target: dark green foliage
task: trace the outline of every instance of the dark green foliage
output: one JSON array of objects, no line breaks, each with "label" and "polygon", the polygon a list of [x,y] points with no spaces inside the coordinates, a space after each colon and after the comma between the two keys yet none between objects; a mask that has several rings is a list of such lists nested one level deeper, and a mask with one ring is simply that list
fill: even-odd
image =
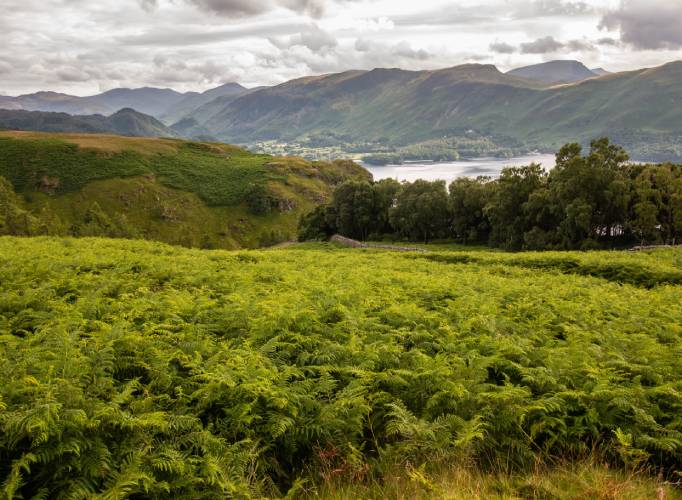
[{"label": "dark green foliage", "polygon": [[[90,150],[81,150],[76,144],[68,143],[58,139],[17,139],[0,137],[0,175],[10,181],[18,192],[45,189],[60,192],[73,191],[94,180],[107,178],[140,175],[150,171],[147,159],[139,153],[128,151],[109,154],[105,154]],[[49,181],[55,179],[54,183]]]},{"label": "dark green foliage", "polygon": [[21,201],[14,191],[12,185],[4,178],[0,176],[0,235],[6,235],[27,236],[36,234],[40,234],[38,220],[22,207]]},{"label": "dark green foliage", "polygon": [[245,197],[245,201],[250,212],[255,215],[264,215],[269,213],[276,207],[277,199],[269,193],[266,187],[261,184],[254,184],[248,188]]},{"label": "dark green foliage", "polygon": [[430,181],[418,180],[413,183],[404,185],[397,195],[395,206],[390,209],[390,218],[391,224],[396,230],[399,235],[413,240],[427,242],[434,238],[447,236],[449,215],[448,208],[448,200],[445,181]]},{"label": "dark green foliage", "polygon": [[495,192],[496,186],[489,177],[479,177],[475,179],[465,178],[458,178],[450,184],[449,189],[451,223],[454,237],[464,243],[473,242],[488,242],[490,234],[490,224],[485,209]]},{"label": "dark green foliage", "polygon": [[318,247],[256,252],[186,250],[143,241],[0,237],[0,486],[6,498],[128,498],[213,498],[284,495],[303,476],[319,477],[320,467],[331,464],[350,479],[371,475],[394,464],[465,463],[487,470],[535,469],[539,463],[597,455],[614,466],[647,467],[672,479],[682,468],[682,435],[679,424],[682,407],[680,252],[675,250],[633,254],[619,252],[515,254],[493,252],[408,254]]}]

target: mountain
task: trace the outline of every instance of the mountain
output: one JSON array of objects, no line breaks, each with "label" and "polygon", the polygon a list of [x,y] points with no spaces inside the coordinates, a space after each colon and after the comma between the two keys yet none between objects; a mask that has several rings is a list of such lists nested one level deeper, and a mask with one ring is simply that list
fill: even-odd
[{"label": "mountain", "polygon": [[75,116],[64,113],[0,109],[0,128],[15,130],[53,132],[90,133],[106,133],[129,136],[158,137],[176,137],[180,135],[154,118],[129,108],[125,108],[108,117],[101,115],[87,115]]},{"label": "mountain", "polygon": [[132,89],[128,88],[117,88],[95,95],[82,97],[47,91],[21,95],[17,97],[0,96],[0,109],[8,109],[32,111],[60,112],[75,115],[90,115],[95,114],[110,115],[124,108],[131,108],[159,119],[163,119],[169,124],[180,119],[202,105],[222,96],[237,96],[248,90],[236,83],[228,83],[202,93],[193,92],[181,93],[174,90],[148,87]]},{"label": "mountain", "polygon": [[146,87],[134,89],[123,88],[113,89],[104,93],[84,98],[107,108],[115,112],[124,108],[131,108],[143,113],[157,117],[161,117],[173,107],[182,101],[185,97],[185,95],[170,89],[163,89]]},{"label": "mountain", "polygon": [[506,74],[519,77],[542,82],[548,84],[553,84],[570,83],[580,81],[598,76],[598,74],[588,69],[585,65],[578,61],[564,60],[558,60],[514,69]]},{"label": "mountain", "polygon": [[608,75],[613,73],[609,71],[608,71],[603,68],[599,67],[601,68],[591,68],[590,71],[594,73],[598,76],[603,76]]},{"label": "mountain", "polygon": [[[252,154],[238,147],[225,144],[91,134],[50,134],[39,132],[0,131],[0,195],[4,176],[21,198],[21,207],[39,220],[40,233],[64,236],[92,236],[137,237],[180,245],[222,248],[257,247],[294,239],[299,217],[329,199],[335,186],[348,179],[371,179],[371,174],[351,161],[317,162]],[[128,111],[115,114],[124,121]]]},{"label": "mountain", "polygon": [[21,109],[29,111],[37,111],[60,112],[77,115],[100,114],[111,114],[114,110],[105,105],[86,98],[48,91],[43,91],[32,94],[27,94],[5,100],[0,100],[0,108],[11,109]]},{"label": "mountain", "polygon": [[227,83],[216,88],[208,90],[202,93],[187,93],[183,99],[175,104],[162,115],[163,122],[170,124],[174,123],[189,115],[201,106],[221,97],[236,97],[243,94],[249,90],[237,83]]},{"label": "mountain", "polygon": [[245,94],[227,103],[204,123],[198,122],[221,140],[246,144],[268,140],[294,142],[309,137],[342,137],[355,148],[357,143],[373,142],[398,146],[403,146],[434,138],[464,136],[471,132],[511,144],[521,144],[530,149],[554,150],[569,141],[587,142],[593,138],[606,135],[628,148],[635,158],[650,160],[676,160],[682,157],[682,62],[673,62],[661,67],[614,74],[566,85],[554,86],[504,73],[489,65],[467,65],[435,71],[408,71],[396,69],[377,69],[370,71],[354,71],[299,79]]},{"label": "mountain", "polygon": [[506,95],[526,94],[542,85],[501,73],[493,65],[465,65],[436,71],[409,71],[398,69],[376,69],[369,71],[353,71],[316,77],[306,77],[244,95],[230,102],[204,124],[219,137],[231,137],[233,141],[242,142],[267,139],[295,139],[307,133],[322,132],[346,135],[355,139],[379,140],[389,138],[393,141],[405,143],[432,135],[432,129],[438,130],[448,117],[465,116],[485,107],[492,98]]},{"label": "mountain", "polygon": [[207,128],[199,123],[195,118],[188,117],[182,119],[171,126],[171,129],[183,137],[200,140],[206,140],[215,141],[216,139],[212,136],[212,132]]}]

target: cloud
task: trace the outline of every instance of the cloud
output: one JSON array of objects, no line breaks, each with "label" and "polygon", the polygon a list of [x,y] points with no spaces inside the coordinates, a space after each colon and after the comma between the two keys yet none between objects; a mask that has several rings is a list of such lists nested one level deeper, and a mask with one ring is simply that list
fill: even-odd
[{"label": "cloud", "polygon": [[571,40],[564,45],[572,52],[581,52],[596,51],[597,49],[591,41],[585,40]]},{"label": "cloud", "polygon": [[621,0],[620,6],[607,12],[602,18],[599,27],[611,31],[619,31],[621,41],[638,50],[678,49],[682,47],[682,3],[678,0]]},{"label": "cloud", "polygon": [[563,48],[564,44],[558,41],[551,36],[547,36],[543,38],[539,38],[532,42],[522,43],[520,46],[521,53],[526,54],[542,54],[556,52]]},{"label": "cloud", "polygon": [[[358,0],[185,0],[189,3],[199,8],[222,16],[231,17],[241,17],[254,16],[265,14],[278,7],[287,9],[297,13],[316,18],[322,17],[330,4],[356,1]],[[156,0],[139,0],[145,3],[156,3]]]},{"label": "cloud", "polygon": [[613,38],[609,37],[605,37],[598,39],[596,42],[597,45],[604,46],[617,46],[619,45],[619,41]]},{"label": "cloud", "polygon": [[329,33],[321,29],[317,25],[313,25],[307,30],[301,32],[298,36],[299,44],[308,48],[314,52],[335,47],[337,44],[337,40]]},{"label": "cloud", "polygon": [[552,17],[579,16],[584,16],[594,14],[594,9],[585,2],[581,1],[551,0],[536,0],[531,2],[524,2],[516,11],[514,17],[519,18]]},{"label": "cloud", "polygon": [[493,52],[501,54],[511,54],[517,51],[515,47],[507,43],[497,41],[490,44],[489,49]]},{"label": "cloud", "polygon": [[391,51],[392,55],[400,57],[407,59],[420,60],[427,60],[430,56],[429,52],[423,49],[413,49],[410,44],[406,41],[402,41],[392,46]]},{"label": "cloud", "polygon": [[61,81],[68,82],[84,82],[90,80],[92,77],[92,75],[88,73],[77,68],[67,67],[68,68],[63,68],[56,71],[56,75]]},{"label": "cloud", "polygon": [[336,38],[331,34],[323,30],[318,26],[314,24],[303,29],[297,34],[286,37],[271,37],[268,39],[272,45],[282,50],[296,46],[300,46],[308,48],[311,52],[317,52],[332,49],[338,45]]},{"label": "cloud", "polygon": [[146,11],[149,12],[153,11],[158,5],[158,4],[157,0],[138,0],[138,2],[141,8]]}]

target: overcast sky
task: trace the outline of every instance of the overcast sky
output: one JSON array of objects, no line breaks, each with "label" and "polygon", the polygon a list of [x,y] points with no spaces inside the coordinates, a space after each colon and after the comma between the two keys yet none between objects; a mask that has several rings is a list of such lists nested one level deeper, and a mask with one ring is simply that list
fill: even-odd
[{"label": "overcast sky", "polygon": [[232,80],[248,86],[271,85],[301,76],[375,67],[429,69],[452,66],[468,62],[493,63],[502,70],[554,59],[579,59],[591,67],[600,66],[612,71],[633,69],[682,59],[682,0],[329,0],[1,0],[0,27],[0,94],[13,95],[48,89],[80,95],[93,94],[116,87],[163,86],[183,91],[207,89]]}]

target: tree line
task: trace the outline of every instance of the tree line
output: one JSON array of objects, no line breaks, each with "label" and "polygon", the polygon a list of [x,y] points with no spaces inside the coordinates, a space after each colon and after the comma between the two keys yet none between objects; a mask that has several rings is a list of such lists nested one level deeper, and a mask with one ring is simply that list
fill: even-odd
[{"label": "tree line", "polygon": [[676,244],[682,238],[682,166],[670,164],[649,165],[630,163],[627,153],[620,147],[603,138],[592,142],[587,153],[576,143],[564,145],[557,154],[555,168],[548,173],[539,164],[504,169],[499,177],[458,178],[447,187],[444,181],[399,182],[389,179],[373,182],[348,181],[336,189],[329,203],[318,207],[300,220],[299,235],[300,240],[323,239],[335,233],[357,239],[398,239],[427,242],[442,238],[453,239],[464,244],[475,243],[511,250],[578,249],[607,248],[635,243],[658,244]]}]

